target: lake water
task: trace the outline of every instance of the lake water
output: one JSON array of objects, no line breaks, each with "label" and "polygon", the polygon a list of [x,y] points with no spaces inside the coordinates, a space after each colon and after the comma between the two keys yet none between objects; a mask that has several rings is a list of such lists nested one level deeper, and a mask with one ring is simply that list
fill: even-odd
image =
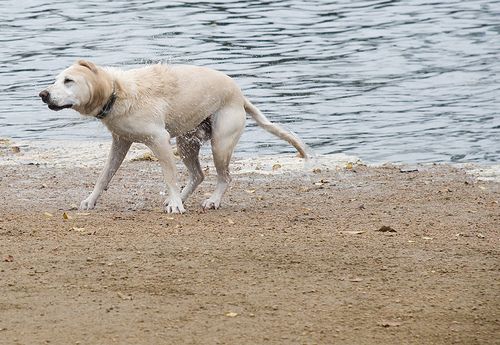
[{"label": "lake water", "polygon": [[[156,62],[197,64],[217,68],[234,77],[249,98],[273,121],[281,123],[296,133],[319,154],[342,153],[358,156],[368,162],[469,162],[493,163],[500,161],[500,1],[344,1],[311,0],[259,1],[82,1],[2,0],[0,17],[0,137],[28,140],[71,140],[92,141],[107,140],[110,136],[99,121],[83,118],[71,110],[52,112],[38,99],[38,92],[52,81],[56,74],[79,58],[88,58],[100,64],[127,68]],[[237,148],[238,156],[293,152],[293,148],[259,128],[249,118],[246,132]]]}]

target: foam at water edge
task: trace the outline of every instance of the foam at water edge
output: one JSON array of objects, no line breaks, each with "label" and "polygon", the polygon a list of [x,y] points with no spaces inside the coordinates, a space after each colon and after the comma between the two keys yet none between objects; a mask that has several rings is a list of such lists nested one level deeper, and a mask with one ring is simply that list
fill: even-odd
[{"label": "foam at water edge", "polygon": [[463,164],[461,165],[466,171],[468,173],[475,176],[479,180],[487,181],[500,182],[500,164],[488,165],[481,165],[469,163],[467,164]]},{"label": "foam at water edge", "polygon": [[[77,166],[98,167],[104,164],[111,145],[111,141],[84,142],[48,141],[9,141],[0,152],[0,165],[31,164],[59,167],[73,167]],[[237,153],[231,164],[231,170],[235,173],[245,173],[276,174],[288,172],[305,170],[310,171],[314,169],[333,168],[344,166],[348,163],[362,163],[358,157],[342,154],[320,155],[313,155],[308,159],[303,159],[293,155],[270,155],[245,158],[238,158]],[[130,160],[147,155],[150,151],[145,145],[133,144],[126,160]],[[211,165],[211,157],[204,155],[201,159],[203,163]],[[19,152],[13,152],[12,147],[19,147]]]},{"label": "foam at water edge", "polygon": [[[111,141],[77,142],[54,140],[30,141],[15,141],[4,139],[0,140],[0,166],[23,164],[40,165],[48,167],[94,167],[99,168],[103,166],[111,145]],[[257,156],[253,157],[238,158],[237,153],[231,164],[231,174],[241,174],[250,173],[266,175],[296,172],[311,172],[317,169],[323,170],[345,168],[349,163],[358,164],[363,164],[359,157],[342,154],[311,155],[311,158],[306,160],[291,154]],[[490,165],[481,165],[469,163],[459,165],[468,173],[475,176],[480,180],[500,182],[500,164]],[[146,146],[134,143],[125,161],[133,160],[138,157],[148,156],[150,152]],[[211,157],[202,155],[201,160],[203,165],[213,166]],[[379,166],[383,164],[370,165],[371,166]]]}]

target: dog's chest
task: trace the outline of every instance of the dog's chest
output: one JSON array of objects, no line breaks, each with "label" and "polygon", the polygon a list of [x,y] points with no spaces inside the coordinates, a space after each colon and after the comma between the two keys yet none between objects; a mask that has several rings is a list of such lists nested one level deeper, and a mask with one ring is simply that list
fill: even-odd
[{"label": "dog's chest", "polygon": [[154,121],[154,118],[142,116],[124,116],[118,117],[107,119],[103,121],[106,126],[112,133],[117,135],[120,137],[133,142],[146,142],[159,133],[164,127],[162,121]]}]

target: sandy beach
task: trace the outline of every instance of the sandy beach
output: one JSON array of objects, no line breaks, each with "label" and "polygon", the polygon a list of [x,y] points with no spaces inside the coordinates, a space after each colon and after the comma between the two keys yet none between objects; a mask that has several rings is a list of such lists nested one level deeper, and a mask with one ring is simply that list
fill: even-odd
[{"label": "sandy beach", "polygon": [[[209,160],[204,161],[206,180],[186,204],[187,214],[173,215],[162,213],[163,186],[160,168],[141,148],[131,153],[94,210],[81,212],[75,206],[90,193],[108,149],[106,144],[83,147],[56,145],[49,147],[4,141],[0,145],[0,344],[496,344],[500,336],[500,282],[499,277],[500,183],[481,179],[465,169],[446,165],[366,166],[352,157],[338,156],[324,157],[306,166],[292,156],[235,159],[233,181],[220,210],[203,212],[199,204],[215,186],[215,173]],[[186,170],[178,163],[181,181],[186,181]]]}]

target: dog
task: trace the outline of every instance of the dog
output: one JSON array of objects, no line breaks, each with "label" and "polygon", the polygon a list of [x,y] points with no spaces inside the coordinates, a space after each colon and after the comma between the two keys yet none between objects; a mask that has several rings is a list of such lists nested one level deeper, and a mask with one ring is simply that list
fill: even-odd
[{"label": "dog", "polygon": [[[250,115],[262,128],[293,145],[301,158],[307,158],[307,147],[296,135],[271,122],[245,97],[235,81],[225,74],[209,68],[187,65],[172,65],[158,64],[127,70],[109,67],[101,67],[89,61],[80,60],[57,75],[54,83],[39,93],[39,97],[54,111],[70,108],[83,115],[98,118],[112,133],[112,146],[103,170],[91,194],[80,203],[80,208],[86,210],[93,209],[101,193],[105,190],[124,159],[132,143],[137,142],[145,144],[159,160],[169,197],[164,204],[166,213],[185,213],[183,204],[204,178],[198,157],[200,148],[203,142],[210,140],[217,177],[216,188],[212,195],[201,204],[204,209],[216,209],[220,207],[221,200],[230,183],[229,164],[234,149],[245,127],[246,114]],[[188,183],[181,191],[178,186],[174,156],[170,141],[175,136],[178,152],[189,173]]]}]

